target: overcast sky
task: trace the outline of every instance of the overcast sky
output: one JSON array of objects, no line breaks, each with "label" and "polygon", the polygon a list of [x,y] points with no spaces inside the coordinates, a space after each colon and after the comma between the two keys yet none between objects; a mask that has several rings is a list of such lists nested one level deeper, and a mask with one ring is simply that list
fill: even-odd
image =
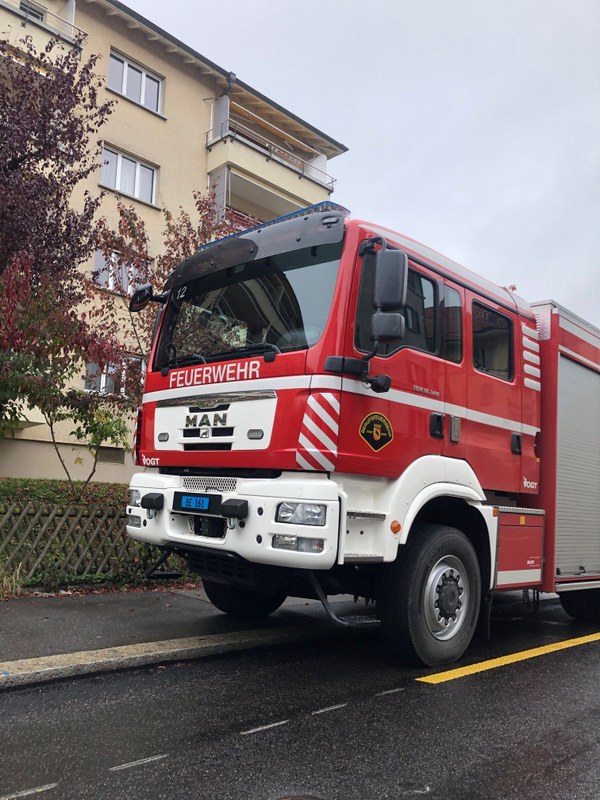
[{"label": "overcast sky", "polygon": [[353,216],[391,227],[434,248],[502,285],[514,284],[527,301],[553,299],[600,327],[600,0],[371,0],[367,3],[339,0],[292,2],[288,0],[229,0],[217,4],[192,0],[125,0],[126,4],[259,91],[348,147],[349,152],[329,162],[329,173],[338,180],[333,199],[349,208]]}]

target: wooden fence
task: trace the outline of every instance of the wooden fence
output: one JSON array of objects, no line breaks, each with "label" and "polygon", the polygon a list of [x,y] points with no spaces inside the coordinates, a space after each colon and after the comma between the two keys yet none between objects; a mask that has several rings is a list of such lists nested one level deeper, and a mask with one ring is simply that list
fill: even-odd
[{"label": "wooden fence", "polygon": [[122,508],[72,505],[68,506],[27,504],[18,503],[8,504],[0,504],[0,577],[18,579],[19,585],[59,585],[72,580],[84,581],[92,576],[143,577],[145,570],[159,558],[159,550],[132,541],[125,534],[126,516]]}]

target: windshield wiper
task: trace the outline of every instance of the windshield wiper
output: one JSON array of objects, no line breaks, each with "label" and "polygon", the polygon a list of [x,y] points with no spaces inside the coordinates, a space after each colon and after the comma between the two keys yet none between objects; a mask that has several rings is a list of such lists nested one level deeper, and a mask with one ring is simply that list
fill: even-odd
[{"label": "windshield wiper", "polygon": [[[274,344],[265,342],[261,342],[221,353],[210,355],[210,361],[215,361],[226,360],[234,358],[264,353],[266,361],[272,361],[277,354],[281,354],[281,350]],[[271,358],[266,358],[268,354]]]},{"label": "windshield wiper", "polygon": [[172,368],[179,366],[185,366],[197,363],[207,363],[206,358],[200,354],[195,353],[191,354],[188,354],[178,357],[173,358],[161,365],[160,370],[164,377]]}]

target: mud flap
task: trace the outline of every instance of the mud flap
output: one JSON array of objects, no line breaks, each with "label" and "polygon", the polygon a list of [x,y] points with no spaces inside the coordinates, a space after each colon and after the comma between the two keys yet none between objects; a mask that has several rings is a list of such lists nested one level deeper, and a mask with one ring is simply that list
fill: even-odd
[{"label": "mud flap", "polygon": [[476,629],[476,637],[481,640],[487,642],[491,641],[491,614],[493,599],[493,593],[490,592],[482,596],[479,616]]}]

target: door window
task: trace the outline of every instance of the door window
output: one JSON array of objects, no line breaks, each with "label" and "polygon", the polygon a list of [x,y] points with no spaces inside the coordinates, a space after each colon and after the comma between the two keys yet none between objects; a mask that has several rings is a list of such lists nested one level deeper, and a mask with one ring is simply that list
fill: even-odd
[{"label": "door window", "polygon": [[441,355],[444,359],[457,363],[462,362],[463,344],[462,319],[462,305],[460,293],[449,286],[445,286],[444,291],[443,332],[442,350]]},{"label": "door window", "polygon": [[513,351],[512,344],[513,336],[511,319],[477,302],[473,302],[473,365],[476,370],[510,382],[513,377]]},{"label": "door window", "polygon": [[[436,353],[436,286],[434,282],[412,268],[409,268],[407,286],[407,301],[404,313],[406,322],[406,331],[404,337],[395,342],[379,345],[377,355],[386,357],[396,352],[402,347],[409,347],[431,353]],[[373,347],[371,335],[371,320],[373,309],[374,259],[366,257],[364,263],[358,302],[355,339],[356,349],[369,353]]]}]

